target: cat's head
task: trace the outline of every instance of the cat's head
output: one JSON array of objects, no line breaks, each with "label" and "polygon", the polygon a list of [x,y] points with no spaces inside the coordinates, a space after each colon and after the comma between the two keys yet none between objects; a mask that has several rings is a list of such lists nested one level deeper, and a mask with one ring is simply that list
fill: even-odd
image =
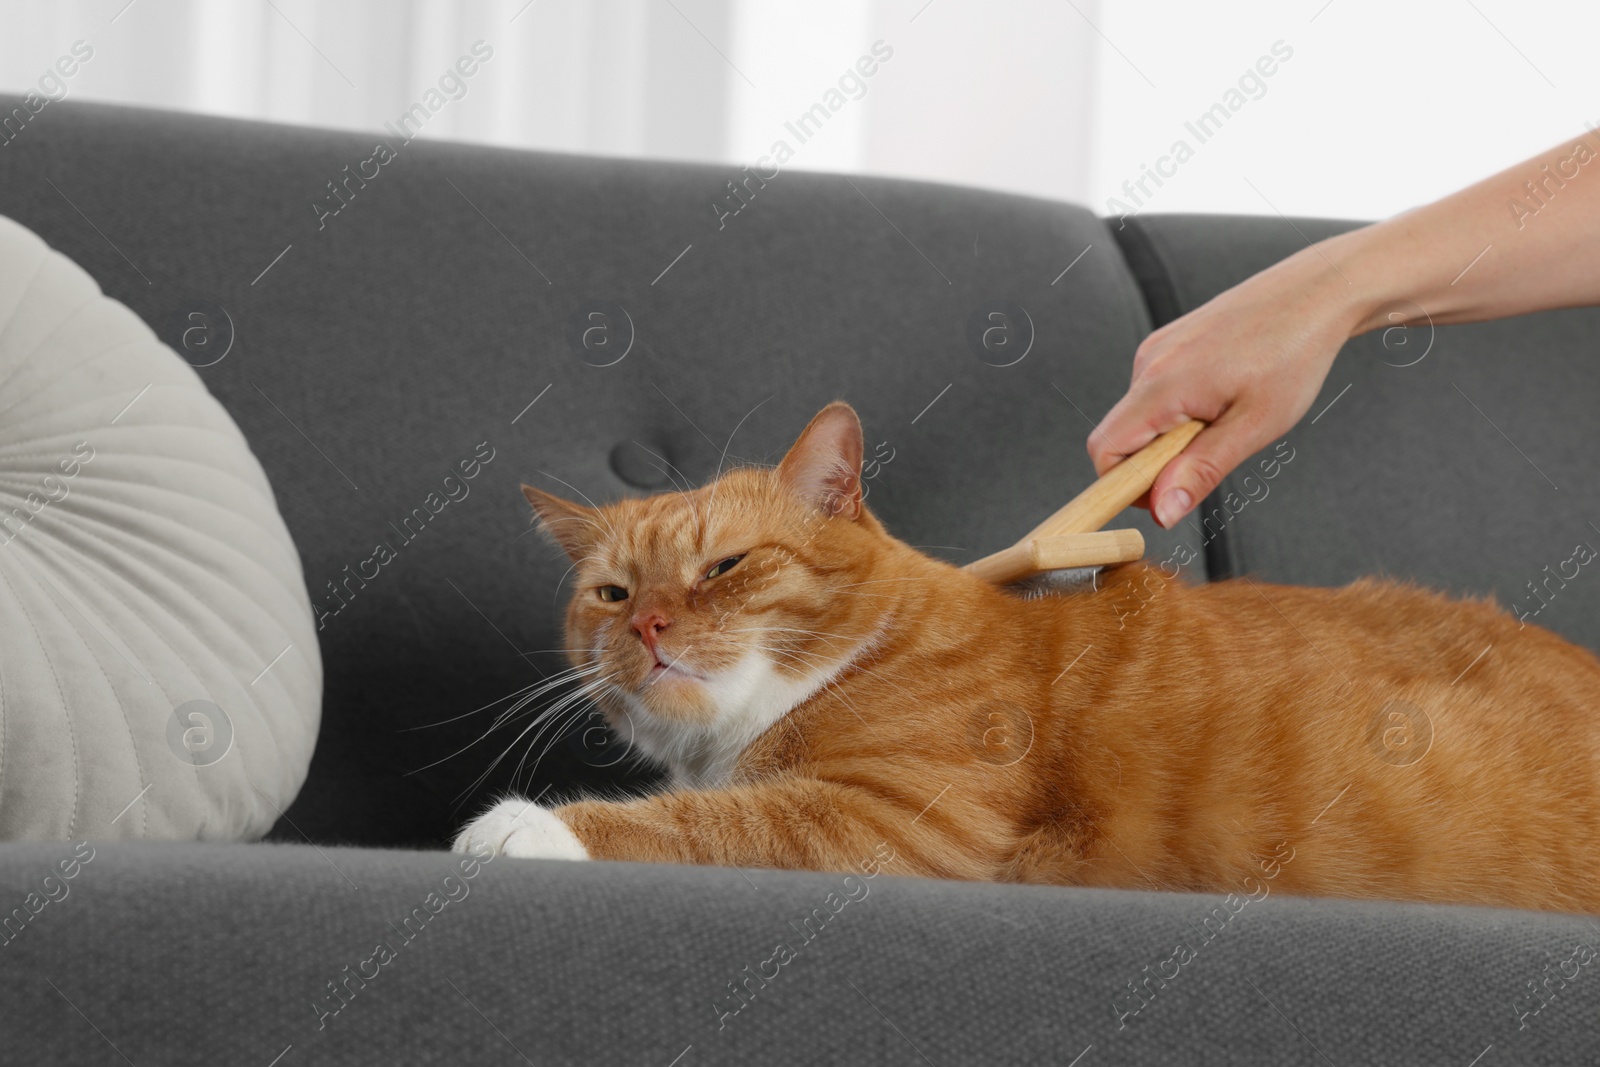
[{"label": "cat's head", "polygon": [[821,686],[873,638],[887,598],[867,581],[895,543],[865,508],[862,498],[862,428],[853,408],[837,401],[815,416],[777,468],[737,467],[701,489],[628,499],[595,508],[524,485],[523,490],[543,528],[574,560],[566,619],[568,654],[577,664],[598,669],[585,676],[608,715],[627,714],[638,731],[760,731]]}]

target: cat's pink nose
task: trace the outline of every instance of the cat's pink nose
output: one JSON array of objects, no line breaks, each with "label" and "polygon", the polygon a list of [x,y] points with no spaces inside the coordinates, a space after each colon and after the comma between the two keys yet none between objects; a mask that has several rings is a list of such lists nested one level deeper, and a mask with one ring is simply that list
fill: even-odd
[{"label": "cat's pink nose", "polygon": [[646,614],[635,614],[629,623],[640,636],[646,647],[653,655],[656,651],[657,638],[659,633],[670,625],[670,620],[659,612],[653,612]]}]

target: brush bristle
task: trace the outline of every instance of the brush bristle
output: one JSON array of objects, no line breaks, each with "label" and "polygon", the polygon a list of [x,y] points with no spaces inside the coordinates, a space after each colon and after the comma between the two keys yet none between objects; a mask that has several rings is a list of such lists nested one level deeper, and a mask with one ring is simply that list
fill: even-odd
[{"label": "brush bristle", "polygon": [[1097,587],[1099,571],[1103,568],[1095,567],[1068,568],[1037,573],[1008,584],[1005,589],[1025,599],[1033,599],[1048,595],[1061,595],[1094,591]]}]

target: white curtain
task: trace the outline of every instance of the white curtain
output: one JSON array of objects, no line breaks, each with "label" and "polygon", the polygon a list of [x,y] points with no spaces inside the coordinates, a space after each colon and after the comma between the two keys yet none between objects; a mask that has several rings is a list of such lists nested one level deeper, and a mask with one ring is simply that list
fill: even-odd
[{"label": "white curtain", "polygon": [[[494,52],[466,89],[427,123],[423,136],[532,148],[711,161],[741,166],[766,153],[787,122],[818,102],[880,40],[894,55],[801,151],[797,144],[794,167],[902,174],[1080,200],[1086,196],[1089,107],[1094,51],[1088,26],[1071,6],[1040,0],[1023,5],[1020,23],[963,0],[814,0],[804,3],[721,0],[233,0],[2,0],[0,9],[0,90],[23,91],[82,39],[95,54],[68,83],[68,97],[329,127],[375,130],[414,104],[479,39]],[[1040,130],[1035,111],[1048,103],[1051,130]],[[1093,12],[1096,0],[1076,0],[1079,10]]]},{"label": "white curtain", "polygon": [[[1510,0],[1232,0],[1226,4],[1168,0],[313,0],[0,0],[0,90],[26,91],[83,40],[95,54],[63,82],[68,97],[339,128],[376,130],[419,102],[479,40],[494,53],[427,122],[421,136],[542,149],[707,161],[729,165],[731,175],[788,139],[794,167],[918,177],[1076,201],[1106,213],[1140,189],[1140,210],[1382,216],[1440,195],[1600,121],[1600,69],[1587,53],[1600,34],[1600,6],[1584,0],[1549,0],[1534,11]],[[839,102],[820,131],[800,145],[784,126],[824,101]],[[1229,114],[1203,143],[1184,126],[1220,104]],[[860,86],[845,77],[875,46],[893,51]],[[1190,155],[1175,163],[1177,142],[1189,141]]]}]

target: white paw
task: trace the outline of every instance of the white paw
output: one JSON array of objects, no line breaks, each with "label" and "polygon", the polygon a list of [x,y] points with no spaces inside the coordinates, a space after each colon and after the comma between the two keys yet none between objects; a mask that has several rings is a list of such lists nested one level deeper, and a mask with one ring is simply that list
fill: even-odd
[{"label": "white paw", "polygon": [[498,857],[585,860],[591,858],[582,843],[560,818],[546,808],[519,798],[510,798],[497,803],[466,826],[453,842],[453,851],[481,855],[485,850]]}]

